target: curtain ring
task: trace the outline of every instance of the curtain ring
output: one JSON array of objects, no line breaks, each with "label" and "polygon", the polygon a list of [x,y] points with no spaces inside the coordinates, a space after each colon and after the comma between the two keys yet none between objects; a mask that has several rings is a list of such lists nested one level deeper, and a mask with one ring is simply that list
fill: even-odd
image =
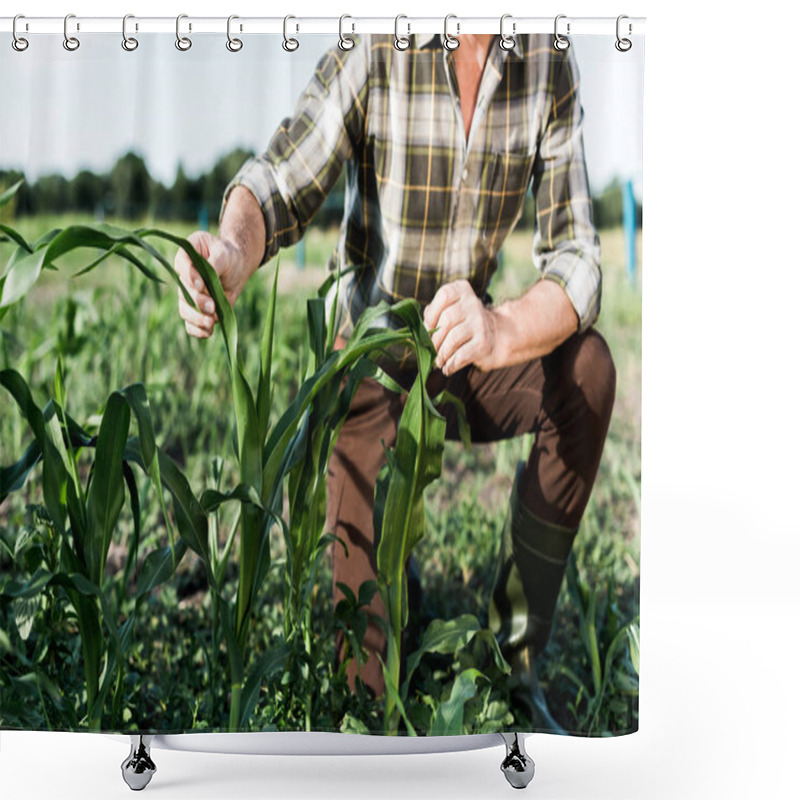
[{"label": "curtain ring", "polygon": [[227,24],[227,38],[226,47],[231,52],[237,52],[241,50],[243,46],[242,40],[231,36],[231,21],[240,18],[236,15],[232,15],[228,17]]},{"label": "curtain ring", "polygon": [[[402,19],[407,19],[407,15],[399,15],[395,18],[394,37],[394,47],[399,51],[403,51],[408,49],[410,45],[410,39],[406,36],[401,36],[399,32],[399,21]],[[408,32],[410,33],[410,24],[407,23]]]},{"label": "curtain ring", "polygon": [[124,50],[131,52],[137,49],[139,44],[137,39],[127,35],[127,23],[129,19],[133,19],[135,15],[127,14],[123,17],[122,28],[122,40],[121,45]]},{"label": "curtain ring", "polygon": [[[512,19],[512,14],[505,14],[501,17],[500,24],[500,47],[504,50],[508,51],[514,48],[515,42],[513,36],[506,35],[504,32],[504,23],[506,19]],[[516,23],[512,22],[512,34],[516,34]]]},{"label": "curtain ring", "polygon": [[344,19],[352,19],[351,15],[345,14],[340,17],[339,24],[339,40],[338,45],[341,50],[348,51],[352,49],[355,45],[355,41],[349,37],[345,37],[343,30]]},{"label": "curtain ring", "polygon": [[299,42],[297,39],[288,37],[288,21],[291,20],[296,19],[294,16],[288,15],[284,18],[283,29],[283,34],[284,40],[282,43],[283,48],[288,52],[293,52],[297,50],[299,46]]},{"label": "curtain ring", "polygon": [[12,29],[13,40],[12,41],[12,46],[16,51],[21,52],[27,49],[29,45],[28,39],[19,36],[17,32],[17,20],[25,18],[24,15],[18,14],[13,18]]},{"label": "curtain ring", "polygon": [[[180,30],[180,23],[182,19],[188,18],[188,14],[179,14],[176,19],[176,38],[175,47],[181,51],[186,51],[190,49],[192,45],[192,40],[188,37],[182,36]],[[191,30],[191,24],[190,26],[190,32]]]},{"label": "curtain ring", "polygon": [[[564,51],[571,45],[568,39],[560,35],[558,31],[558,24],[560,19],[566,19],[568,15],[560,14],[556,16],[554,26],[554,37],[553,46],[558,51]],[[567,34],[570,34],[570,23],[567,21]]]},{"label": "curtain ring", "polygon": [[68,28],[68,19],[75,18],[76,14],[67,14],[64,19],[64,38],[63,45],[66,50],[71,51],[77,50],[80,45],[80,41],[75,37],[69,35]]},{"label": "curtain ring", "polygon": [[[624,19],[628,19],[627,15],[621,15],[617,18],[616,25],[616,37],[615,48],[621,52],[626,52],[631,49],[632,43],[630,39],[621,37],[620,33],[621,25],[621,21]],[[632,28],[630,23],[628,23],[628,33],[632,33]]]},{"label": "curtain ring", "polygon": [[[448,23],[450,19],[456,18],[456,14],[449,14],[445,17],[444,26],[444,33],[443,46],[449,51],[455,51],[460,45],[459,40],[455,37],[450,36],[448,32]],[[460,33],[460,23],[457,22],[456,27],[456,33]]]}]

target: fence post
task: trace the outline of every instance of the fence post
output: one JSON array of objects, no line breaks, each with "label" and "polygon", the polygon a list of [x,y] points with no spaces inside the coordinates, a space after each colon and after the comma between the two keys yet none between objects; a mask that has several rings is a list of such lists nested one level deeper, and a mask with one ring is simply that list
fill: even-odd
[{"label": "fence post", "polygon": [[627,180],[622,187],[623,199],[623,226],[625,242],[626,266],[629,278],[633,285],[636,281],[636,207],[632,180]]}]

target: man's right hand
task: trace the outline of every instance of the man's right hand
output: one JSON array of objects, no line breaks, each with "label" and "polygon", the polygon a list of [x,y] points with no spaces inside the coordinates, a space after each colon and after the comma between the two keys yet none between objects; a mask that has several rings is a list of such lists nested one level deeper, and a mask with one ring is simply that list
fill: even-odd
[{"label": "man's right hand", "polygon": [[[243,253],[230,241],[213,235],[204,231],[198,231],[191,234],[188,239],[198,252],[206,258],[217,273],[228,301],[233,305],[243,289],[252,271],[247,265]],[[184,322],[187,333],[198,338],[207,338],[212,335],[215,325],[218,320],[213,302],[200,275],[195,269],[185,251],[181,249],[175,256],[174,267],[182,282],[195,302],[197,309],[192,308],[179,290],[179,313]]]}]

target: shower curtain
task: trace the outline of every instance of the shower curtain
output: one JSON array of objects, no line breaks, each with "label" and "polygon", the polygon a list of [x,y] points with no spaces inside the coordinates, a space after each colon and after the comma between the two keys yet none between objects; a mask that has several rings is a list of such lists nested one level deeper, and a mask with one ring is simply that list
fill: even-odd
[{"label": "shower curtain", "polygon": [[444,34],[325,36],[236,35],[140,34],[120,48],[120,35],[31,36],[24,50],[2,37],[0,85],[0,312],[3,410],[0,432],[0,729],[116,731],[314,731],[424,735],[535,731],[593,736],[624,734],[638,729],[643,44],[618,50],[614,36],[571,36],[563,50],[546,34],[490,35],[451,50]]}]

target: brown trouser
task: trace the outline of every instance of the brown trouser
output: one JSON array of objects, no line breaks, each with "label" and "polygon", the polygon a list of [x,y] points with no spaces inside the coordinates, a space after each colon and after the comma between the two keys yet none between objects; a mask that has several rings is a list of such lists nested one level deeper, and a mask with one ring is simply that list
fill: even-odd
[{"label": "brown trouser", "polygon": [[[536,439],[519,481],[519,496],[526,509],[538,519],[573,531],[578,527],[594,483],[610,419],[615,390],[615,369],[608,347],[600,334],[593,330],[574,335],[548,356],[515,366],[484,373],[470,366],[447,378],[438,370],[432,373],[427,386],[432,397],[445,388],[463,400],[474,443],[491,442],[533,432]],[[347,544],[348,557],[340,543],[333,545],[334,603],[344,596],[335,583],[342,582],[356,592],[363,581],[377,579],[372,512],[375,480],[385,461],[383,446],[390,448],[395,444],[397,426],[404,399],[373,380],[364,380],[357,390],[330,461],[328,484],[328,527]],[[362,680],[379,695],[383,690],[382,668],[374,653],[384,653],[386,637],[377,625],[369,625],[364,644],[371,656],[359,672]],[[451,403],[441,409],[447,420],[447,438],[458,439],[457,417]],[[368,611],[385,618],[383,604],[377,592]],[[358,667],[353,659],[347,668],[351,686],[355,681]],[[344,643],[338,642],[340,659]]]}]

